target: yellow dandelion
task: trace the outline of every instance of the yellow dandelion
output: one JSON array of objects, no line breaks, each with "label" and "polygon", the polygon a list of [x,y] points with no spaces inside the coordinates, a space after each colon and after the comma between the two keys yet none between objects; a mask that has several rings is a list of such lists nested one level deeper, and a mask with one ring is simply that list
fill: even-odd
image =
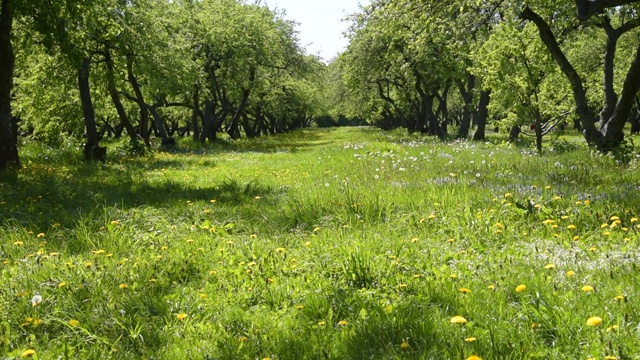
[{"label": "yellow dandelion", "polygon": [[325,326],[326,324],[326,322],[324,321],[319,321],[318,324],[318,326]]},{"label": "yellow dandelion", "polygon": [[256,239],[257,238],[257,234],[251,234],[250,237],[252,239]]},{"label": "yellow dandelion", "polygon": [[555,269],[556,267],[556,265],[554,264],[546,264],[544,268],[548,270]]},{"label": "yellow dandelion", "polygon": [[449,276],[452,280],[453,279],[457,278],[457,275],[456,274],[452,274]]},{"label": "yellow dandelion", "polygon": [[608,223],[605,223],[601,224],[600,228],[603,229],[608,228],[609,224],[608,226]]},{"label": "yellow dandelion", "polygon": [[101,249],[99,250],[95,250],[91,252],[96,255],[105,253],[105,250]]},{"label": "yellow dandelion", "polygon": [[605,356],[604,359],[607,360],[616,360],[619,358],[615,356]]},{"label": "yellow dandelion", "polygon": [[113,220],[109,223],[112,225],[114,225],[114,226],[119,224],[119,221],[117,220]]},{"label": "yellow dandelion", "polygon": [[619,330],[619,326],[617,325],[613,325],[609,327],[605,330],[608,332],[617,331]]},{"label": "yellow dandelion", "polygon": [[504,226],[502,223],[497,223],[496,222],[495,227],[501,230],[504,230],[505,227]]},{"label": "yellow dandelion", "polygon": [[69,320],[68,324],[74,327],[79,325],[79,321],[74,319]]},{"label": "yellow dandelion", "polygon": [[518,285],[515,290],[518,293],[524,292],[526,289],[527,288],[526,285],[522,284],[520,285]]},{"label": "yellow dandelion", "polygon": [[620,302],[625,300],[625,296],[621,295],[619,295],[614,298],[615,301],[619,301]]},{"label": "yellow dandelion", "polygon": [[276,248],[276,253],[285,253],[286,251],[287,250],[283,247]]},{"label": "yellow dandelion", "polygon": [[555,224],[555,221],[551,219],[548,219],[542,222],[545,225],[550,225]]},{"label": "yellow dandelion", "polygon": [[463,339],[466,341],[464,342],[470,343],[474,342],[478,339],[474,337],[470,337]]},{"label": "yellow dandelion", "polygon": [[410,347],[409,343],[407,341],[403,341],[400,345],[401,350],[405,351],[409,349]]},{"label": "yellow dandelion", "polygon": [[62,281],[64,282],[60,282],[58,285],[59,288],[61,288],[66,286],[66,282]]},{"label": "yellow dandelion", "polygon": [[482,359],[478,356],[476,355],[472,355],[470,356],[465,360],[480,360]]},{"label": "yellow dandelion", "polygon": [[487,288],[491,290],[495,290],[496,286],[493,284],[490,285],[489,284]]},{"label": "yellow dandelion", "polygon": [[297,305],[296,308],[297,310],[301,310],[305,307],[302,305]]},{"label": "yellow dandelion", "polygon": [[567,271],[566,273],[567,277],[571,277],[575,276],[575,272],[573,271]]},{"label": "yellow dandelion", "polygon": [[19,291],[21,292],[17,292],[15,296],[17,297],[21,297],[26,296],[30,293],[26,291]]},{"label": "yellow dandelion", "polygon": [[37,236],[37,238],[44,238],[45,237],[45,233],[39,233]]},{"label": "yellow dandelion", "polygon": [[127,284],[123,283],[121,284],[119,284],[119,288],[123,290],[129,289],[129,286]]},{"label": "yellow dandelion", "polygon": [[587,320],[587,325],[593,327],[597,327],[601,325],[603,321],[602,318],[595,316],[591,317]]},{"label": "yellow dandelion", "polygon": [[180,313],[176,315],[177,319],[182,321],[183,320],[188,317],[188,314],[184,313]]},{"label": "yellow dandelion", "polygon": [[634,217],[629,220],[631,221],[629,222],[634,223],[638,222],[638,218],[636,217]]},{"label": "yellow dandelion", "polygon": [[453,324],[463,324],[467,323],[467,321],[464,317],[460,316],[454,316],[454,317],[450,319],[450,323]]},{"label": "yellow dandelion", "polygon": [[574,225],[572,224],[566,227],[570,230],[575,230],[578,228]]},{"label": "yellow dandelion", "polygon": [[406,288],[408,285],[403,283],[398,285],[400,286],[398,287],[402,288]]},{"label": "yellow dandelion", "polygon": [[470,289],[466,288],[460,288],[459,291],[465,294],[471,293],[472,291]]},{"label": "yellow dandelion", "polygon": [[594,288],[592,286],[586,285],[582,287],[582,291],[586,293],[589,293],[594,291]]},{"label": "yellow dandelion", "polygon": [[149,282],[153,283],[157,282],[157,279],[153,278],[152,278],[148,280],[150,281]]},{"label": "yellow dandelion", "polygon": [[32,349],[28,349],[21,353],[20,357],[24,358],[26,357],[30,357],[36,354],[36,351]]},{"label": "yellow dandelion", "polygon": [[338,325],[341,326],[345,326],[349,323],[345,320],[342,320],[338,322]]}]

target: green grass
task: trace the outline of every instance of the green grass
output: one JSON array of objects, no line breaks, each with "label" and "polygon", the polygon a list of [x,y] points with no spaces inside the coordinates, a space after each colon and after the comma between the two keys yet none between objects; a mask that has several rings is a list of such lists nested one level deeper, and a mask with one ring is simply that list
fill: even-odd
[{"label": "green grass", "polygon": [[[313,129],[250,141],[239,141],[204,147],[184,139],[176,152],[153,152],[146,157],[130,158],[119,144],[111,144],[106,165],[83,163],[75,146],[55,151],[31,143],[21,149],[24,165],[16,180],[0,183],[0,358],[13,358],[32,348],[38,358],[259,359],[339,359],[376,358],[465,359],[474,354],[484,359],[578,359],[597,358],[640,359],[640,291],[639,252],[640,175],[635,161],[623,166],[613,158],[592,152],[573,137],[548,143],[544,156],[537,156],[529,142],[516,147],[495,136],[487,143],[447,142],[366,128],[329,130]],[[587,319],[596,315],[603,320],[599,326],[587,326]],[[464,316],[466,324],[451,324],[453,316]],[[527,290],[515,292],[522,283]]]}]

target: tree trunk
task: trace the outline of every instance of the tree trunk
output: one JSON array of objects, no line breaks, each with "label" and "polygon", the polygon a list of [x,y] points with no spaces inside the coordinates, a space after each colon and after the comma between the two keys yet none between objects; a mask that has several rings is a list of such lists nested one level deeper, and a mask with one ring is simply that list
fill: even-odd
[{"label": "tree trunk", "polygon": [[466,89],[462,81],[457,82],[458,87],[462,98],[464,102],[463,111],[463,115],[459,130],[456,137],[460,139],[466,139],[469,133],[471,125],[471,119],[473,96],[473,90],[475,86],[475,78],[472,74],[468,76]]},{"label": "tree trunk", "polygon": [[215,100],[209,99],[204,101],[204,111],[202,131],[200,141],[204,143],[205,139],[211,142],[215,142],[217,133],[216,135],[217,130],[215,126],[215,118],[216,104]]},{"label": "tree trunk", "polygon": [[193,140],[197,142],[200,138],[200,130],[199,126],[198,119],[200,113],[200,109],[199,105],[200,101],[199,96],[199,87],[197,84],[194,88],[194,97],[193,95],[194,102],[194,106],[192,114],[191,124],[193,131]]},{"label": "tree trunk", "polygon": [[509,140],[509,141],[514,142],[517,140],[522,130],[521,130],[520,126],[516,125],[510,129]]},{"label": "tree trunk", "polygon": [[140,118],[139,131],[142,138],[145,144],[145,146],[150,147],[151,145],[149,140],[150,136],[149,129],[149,118],[148,111],[139,83],[138,83],[133,71],[133,63],[134,59],[133,55],[129,54],[127,56],[127,69],[128,79],[134,91],[136,98],[136,100],[140,110]]},{"label": "tree trunk", "polygon": [[107,70],[107,83],[108,91],[113,102],[119,117],[120,121],[126,130],[132,142],[137,142],[137,134],[128,117],[121,101],[120,96],[116,88],[114,70],[114,64],[109,49],[107,48],[104,53]]},{"label": "tree trunk", "polygon": [[86,142],[84,146],[84,156],[86,160],[100,160],[104,162],[106,159],[106,148],[99,146],[99,135],[98,135],[94,109],[91,97],[89,81],[90,61],[89,57],[84,57],[81,65],[78,71],[78,83],[86,130]]},{"label": "tree trunk", "polygon": [[12,123],[11,94],[13,86],[13,74],[15,62],[15,57],[11,41],[11,37],[13,21],[10,0],[2,0],[0,19],[0,171],[18,168],[20,164],[17,146],[17,138]]},{"label": "tree trunk", "polygon": [[479,107],[476,119],[476,123],[477,127],[476,131],[473,136],[473,140],[478,141],[485,141],[485,129],[488,116],[488,104],[489,106],[491,92],[489,90],[485,90],[481,92],[479,103]]},{"label": "tree trunk", "polygon": [[149,111],[152,115],[154,119],[155,128],[161,138],[161,144],[164,146],[172,146],[176,144],[174,139],[168,136],[162,119],[159,115],[157,108],[162,105],[162,101],[157,101],[155,105],[148,106]]},{"label": "tree trunk", "polygon": [[[605,56],[605,105],[601,113],[600,124],[600,129],[596,129],[586,98],[586,94],[582,80],[563,52],[549,26],[537,13],[527,7],[521,14],[521,18],[532,21],[538,28],[541,39],[558,65],[571,84],[577,111],[585,138],[590,145],[594,145],[600,150],[606,152],[620,146],[624,139],[623,129],[633,105],[634,100],[640,88],[640,42],[636,51],[635,57],[628,71],[619,99],[612,110],[610,105],[613,100],[611,82],[613,70],[613,61],[615,53],[615,42],[620,35],[638,26],[635,22],[629,22],[612,32],[614,36],[608,36],[607,46]],[[595,14],[590,12],[598,5],[603,9],[613,6],[614,1],[584,1],[576,0],[579,12],[587,18]]]}]

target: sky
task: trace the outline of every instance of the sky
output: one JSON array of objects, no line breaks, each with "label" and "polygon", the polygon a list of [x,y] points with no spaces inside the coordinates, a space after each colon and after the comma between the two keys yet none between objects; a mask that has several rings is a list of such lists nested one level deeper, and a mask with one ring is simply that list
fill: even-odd
[{"label": "sky", "polygon": [[331,59],[346,48],[348,41],[343,35],[348,26],[347,22],[341,21],[347,15],[358,11],[360,4],[364,5],[368,4],[370,0],[268,0],[267,4],[270,9],[276,8],[285,10],[287,19],[296,21],[299,25],[297,27],[301,44],[305,47],[308,54],[317,54],[327,61]]}]

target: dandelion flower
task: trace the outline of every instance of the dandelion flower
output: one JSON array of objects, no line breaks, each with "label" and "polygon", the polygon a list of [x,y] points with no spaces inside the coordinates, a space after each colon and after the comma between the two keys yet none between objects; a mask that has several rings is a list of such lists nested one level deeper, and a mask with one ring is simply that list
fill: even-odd
[{"label": "dandelion flower", "polygon": [[482,359],[478,356],[476,355],[472,355],[470,356],[465,360],[480,360]]},{"label": "dandelion flower", "polygon": [[326,322],[324,321],[319,321],[318,324],[318,326],[325,326],[326,324]]},{"label": "dandelion flower", "polygon": [[301,310],[305,307],[302,305],[297,305],[296,308],[297,310]]},{"label": "dandelion flower", "polygon": [[400,345],[401,350],[405,351],[409,349],[410,347],[409,343],[407,341],[403,341]]},{"label": "dandelion flower", "polygon": [[119,288],[123,290],[125,290],[129,288],[130,287],[126,284],[123,283],[119,285]]},{"label": "dandelion flower", "polygon": [[619,330],[619,326],[617,325],[613,325],[609,327],[605,330],[608,332],[617,331]]},{"label": "dandelion flower", "polygon": [[14,242],[14,245],[17,246],[22,246],[23,244],[23,242],[21,241],[18,241]]},{"label": "dandelion flower", "polygon": [[276,253],[285,253],[286,251],[287,250],[283,247],[276,248]]},{"label": "dandelion flower", "polygon": [[180,313],[176,315],[177,319],[182,321],[183,320],[188,317],[188,314],[182,313]]},{"label": "dandelion flower", "polygon": [[566,227],[570,230],[575,230],[578,228],[574,225],[572,224]]},{"label": "dandelion flower", "polygon": [[520,285],[518,285],[515,290],[518,293],[520,293],[526,290],[526,285],[522,284]]},{"label": "dandelion flower", "polygon": [[615,356],[605,356],[604,359],[607,360],[616,360],[619,358]]},{"label": "dandelion flower", "polygon": [[36,307],[35,306],[39,305],[42,301],[43,300],[41,295],[34,295],[30,301],[32,305],[32,306]]},{"label": "dandelion flower", "polygon": [[30,357],[36,354],[36,351],[32,349],[28,349],[21,353],[20,357],[24,358],[26,357]]},{"label": "dandelion flower", "polygon": [[586,285],[582,287],[582,291],[586,293],[589,293],[594,291],[594,288],[592,286]]},{"label": "dandelion flower", "polygon": [[62,281],[64,282],[60,282],[58,285],[59,288],[61,288],[66,286],[66,282]]},{"label": "dandelion flower", "polygon": [[566,273],[567,277],[571,277],[575,276],[575,272],[573,271],[569,271]]},{"label": "dandelion flower", "polygon": [[44,238],[45,237],[45,233],[39,233],[37,236],[37,238]]},{"label": "dandelion flower", "polygon": [[630,220],[631,223],[635,223],[638,222],[638,218],[636,217],[632,218]]},{"label": "dandelion flower", "polygon": [[74,327],[79,325],[79,321],[77,320],[71,319],[71,321],[70,319],[68,323],[70,323],[68,324]]},{"label": "dandelion flower", "polygon": [[117,220],[113,220],[109,223],[112,225],[114,225],[114,226],[119,224],[119,221]]},{"label": "dandelion flower", "polygon": [[465,294],[471,293],[471,290],[467,288],[460,288],[459,291]]},{"label": "dandelion flower", "polygon": [[475,342],[477,339],[474,337],[471,337],[463,339],[466,341],[464,342],[470,343]]},{"label": "dandelion flower", "polygon": [[349,323],[345,320],[342,320],[338,322],[338,325],[341,326],[345,326]]},{"label": "dandelion flower", "polygon": [[550,270],[556,268],[556,265],[554,264],[546,264],[544,268],[548,270]]},{"label": "dandelion flower", "polygon": [[590,317],[587,321],[587,325],[592,327],[596,327],[601,325],[603,321],[602,318],[595,316],[594,317]]},{"label": "dandelion flower", "polygon": [[467,321],[464,317],[460,316],[455,316],[449,321],[453,324],[465,324]]},{"label": "dandelion flower", "polygon": [[620,302],[625,300],[625,296],[621,295],[619,295],[615,297],[614,300],[619,301],[620,301]]}]

